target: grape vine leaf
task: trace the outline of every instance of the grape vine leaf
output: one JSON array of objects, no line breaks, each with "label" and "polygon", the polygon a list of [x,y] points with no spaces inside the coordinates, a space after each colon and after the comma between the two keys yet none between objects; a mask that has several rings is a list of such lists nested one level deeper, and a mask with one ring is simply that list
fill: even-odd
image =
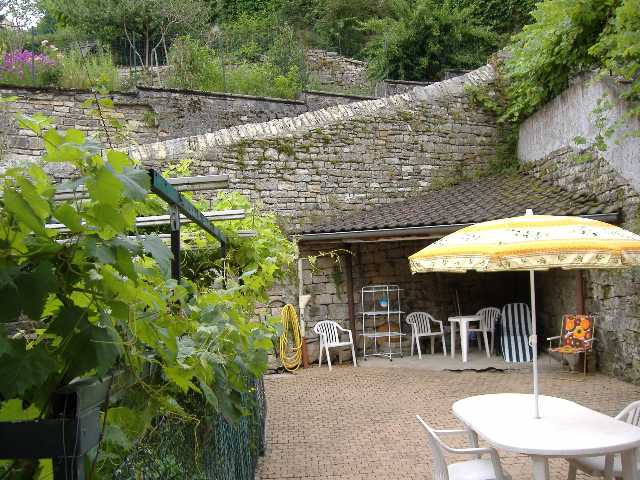
[{"label": "grape vine leaf", "polygon": [[21,222],[33,231],[41,235],[46,236],[46,228],[45,230],[43,219],[39,217],[31,207],[17,191],[10,189],[5,189],[4,194],[4,208],[11,213]]},{"label": "grape vine leaf", "polygon": [[22,397],[25,393],[33,388],[37,388],[44,384],[52,373],[58,369],[56,359],[47,352],[43,346],[27,349],[25,340],[4,340],[9,343],[2,349],[6,352],[0,356],[0,396],[7,398]]},{"label": "grape vine leaf", "polygon": [[4,402],[0,408],[0,422],[7,421],[30,420],[37,418],[40,413],[39,409],[33,405],[29,405],[26,409],[23,406],[23,400],[16,398]]},{"label": "grape vine leaf", "polygon": [[48,331],[69,339],[62,352],[68,369],[66,373],[68,377],[73,378],[94,370],[98,377],[102,377],[108,372],[122,352],[121,342],[116,333],[111,328],[104,328],[89,322],[89,311],[75,306],[64,306],[60,311],[49,327]]},{"label": "grape vine leaf", "polygon": [[55,209],[54,214],[55,218],[69,228],[70,231],[74,233],[78,233],[83,230],[81,218],[73,207],[68,203],[62,203]]},{"label": "grape vine leaf", "polygon": [[39,320],[48,296],[52,288],[56,283],[56,279],[52,264],[49,262],[42,262],[31,271],[19,271],[12,279],[14,284],[6,283],[0,288],[0,296],[3,300],[2,307],[0,310],[0,322],[7,322],[14,321],[20,314],[24,314],[33,320]]},{"label": "grape vine leaf", "polygon": [[164,275],[169,276],[171,261],[173,259],[173,255],[171,251],[157,235],[148,235],[143,238],[142,243],[144,250],[152,256],[158,264]]},{"label": "grape vine leaf", "polygon": [[146,171],[138,169],[126,169],[121,173],[116,173],[116,177],[121,181],[125,196],[130,200],[139,201],[144,200],[149,192],[150,184],[150,180],[149,175]]},{"label": "grape vine leaf", "polygon": [[93,199],[103,204],[111,206],[116,206],[120,199],[123,186],[122,184],[112,171],[105,167],[99,169],[95,176],[87,181],[87,189]]}]

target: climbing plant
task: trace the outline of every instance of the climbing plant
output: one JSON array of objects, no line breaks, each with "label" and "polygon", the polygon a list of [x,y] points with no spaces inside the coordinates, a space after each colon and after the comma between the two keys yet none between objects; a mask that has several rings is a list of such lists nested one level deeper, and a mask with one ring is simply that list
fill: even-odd
[{"label": "climbing plant", "polygon": [[[510,103],[506,113],[509,118],[516,120],[524,118],[568,86],[569,79],[579,73],[592,70],[613,75],[629,82],[623,96],[630,100],[640,100],[640,0],[545,0],[538,3],[533,13],[534,22],[524,27],[523,31],[514,37],[514,42],[509,48],[511,55],[505,64],[510,83],[508,91]],[[630,114],[639,115],[640,107],[636,107]]]},{"label": "climbing plant", "polygon": [[[239,240],[230,230],[231,251],[251,252],[246,263],[239,264],[240,254],[226,259],[228,268],[238,273],[237,279],[216,277],[206,290],[187,280],[179,283],[169,277],[171,252],[157,234],[137,235],[135,217],[146,209],[149,190],[148,176],[124,152],[106,149],[77,130],[57,131],[46,117],[20,117],[19,125],[43,139],[46,151],[41,162],[7,169],[0,176],[0,321],[0,420],[47,417],[51,412],[50,395],[60,387],[79,377],[113,378],[110,388],[118,392],[103,411],[104,433],[90,468],[90,478],[108,478],[137,440],[153,426],[153,419],[163,414],[197,422],[184,402],[191,395],[201,396],[211,408],[233,422],[247,411],[242,396],[266,368],[267,353],[272,347],[273,326],[252,321],[251,310],[288,261],[287,254],[273,256],[267,247],[281,244],[283,251],[289,251],[283,234],[271,223],[260,232],[269,238]],[[46,167],[59,165],[73,167],[79,178],[65,186],[86,185],[88,198],[54,202],[55,189]],[[3,462],[0,466],[1,478],[45,478],[51,467],[44,461]],[[54,221],[64,225],[65,233],[46,227]]]}]

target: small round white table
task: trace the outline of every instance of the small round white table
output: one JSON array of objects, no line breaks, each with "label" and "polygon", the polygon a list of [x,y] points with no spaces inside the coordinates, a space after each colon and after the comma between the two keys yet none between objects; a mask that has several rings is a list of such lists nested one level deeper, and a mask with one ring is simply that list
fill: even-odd
[{"label": "small round white table", "polygon": [[[455,358],[455,344],[456,324],[460,324],[460,335],[462,355],[462,361],[467,363],[468,353],[468,324],[471,322],[479,322],[482,320],[482,316],[476,315],[467,315],[463,316],[453,316],[448,318],[451,328],[451,356]],[[483,332],[484,340],[487,356],[490,356],[488,343],[487,332]]]},{"label": "small round white table", "polygon": [[623,476],[624,480],[639,480],[637,468],[637,449],[640,445],[640,428],[613,418],[570,401],[550,396],[539,396],[541,418],[533,418],[533,396],[529,394],[517,394],[505,393],[475,396],[463,399],[454,403],[452,407],[455,416],[494,447],[531,456],[533,463],[534,480],[549,480],[548,457],[597,456],[618,453],[622,453]]}]

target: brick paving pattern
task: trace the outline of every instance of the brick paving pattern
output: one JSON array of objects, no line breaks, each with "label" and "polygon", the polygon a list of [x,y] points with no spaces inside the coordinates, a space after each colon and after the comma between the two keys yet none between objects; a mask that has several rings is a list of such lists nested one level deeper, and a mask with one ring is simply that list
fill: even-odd
[{"label": "brick paving pattern", "polygon": [[[331,373],[325,368],[313,368],[300,371],[294,375],[265,376],[265,385],[268,402],[266,453],[259,463],[256,480],[299,479],[365,480],[400,479],[409,480],[430,479],[430,453],[425,436],[414,416],[419,414],[437,428],[453,428],[461,426],[450,411],[454,400],[477,394],[504,392],[529,393],[531,388],[531,371],[481,372],[447,372],[412,369],[356,368],[345,365],[335,367]],[[542,372],[540,386],[542,393],[566,398],[613,416],[631,401],[640,399],[640,387],[598,374],[586,376],[556,370]],[[514,480],[532,478],[530,461],[528,457],[500,451],[504,467]],[[567,479],[567,464],[561,459],[552,459],[550,477],[554,479]],[[452,445],[464,446],[462,440]]]}]

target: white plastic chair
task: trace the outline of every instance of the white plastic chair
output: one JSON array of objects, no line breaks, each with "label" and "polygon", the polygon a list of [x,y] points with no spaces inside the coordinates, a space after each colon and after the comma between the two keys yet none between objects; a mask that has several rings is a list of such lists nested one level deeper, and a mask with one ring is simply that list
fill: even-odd
[{"label": "white plastic chair", "polygon": [[[326,320],[316,323],[313,329],[315,333],[319,335],[319,366],[321,366],[323,347],[325,351],[330,372],[332,368],[329,352],[329,348],[351,345],[353,364],[357,366],[356,358],[352,334],[351,330],[342,328],[339,324],[333,321]],[[347,332],[349,337],[349,341],[340,341],[340,332]]]},{"label": "white plastic chair", "polygon": [[[405,322],[410,325],[412,329],[411,350],[411,354],[413,357],[414,347],[414,343],[417,347],[418,355],[421,360],[421,356],[420,337],[431,337],[431,354],[434,354],[434,342],[436,337],[440,336],[443,347],[443,355],[447,355],[443,322],[435,319],[429,314],[425,312],[412,312],[406,317]],[[438,324],[438,329],[434,329],[435,324]]]},{"label": "white plastic chair", "polygon": [[[485,349],[493,356],[494,348],[495,326],[497,321],[500,319],[501,312],[499,308],[493,307],[488,307],[480,309],[480,310],[475,314],[482,317],[479,329],[468,329],[468,331],[482,332],[485,339]],[[490,350],[488,349],[487,340],[487,336],[490,332],[491,335]],[[478,334],[478,347],[481,351],[481,342]]]},{"label": "white plastic chair", "polygon": [[[623,478],[621,454],[593,457],[578,457],[567,459],[569,463],[569,467],[568,480],[576,480],[577,470],[580,470],[592,476],[601,476],[607,479],[618,478]],[[635,401],[623,409],[615,418],[633,425],[640,427],[640,401]],[[637,470],[640,471],[640,458],[638,461]]]},{"label": "white plastic chair", "polygon": [[[512,478],[503,472],[498,452],[492,448],[478,448],[475,434],[468,430],[435,430],[425,423],[421,416],[415,415],[426,430],[433,457],[432,468],[432,480],[507,480]],[[453,448],[444,443],[438,436],[446,436],[466,433],[471,440],[472,448]],[[458,462],[447,465],[443,450],[456,454],[466,454],[476,456],[473,460]],[[484,459],[480,456],[487,453],[490,455],[491,459]]]}]

